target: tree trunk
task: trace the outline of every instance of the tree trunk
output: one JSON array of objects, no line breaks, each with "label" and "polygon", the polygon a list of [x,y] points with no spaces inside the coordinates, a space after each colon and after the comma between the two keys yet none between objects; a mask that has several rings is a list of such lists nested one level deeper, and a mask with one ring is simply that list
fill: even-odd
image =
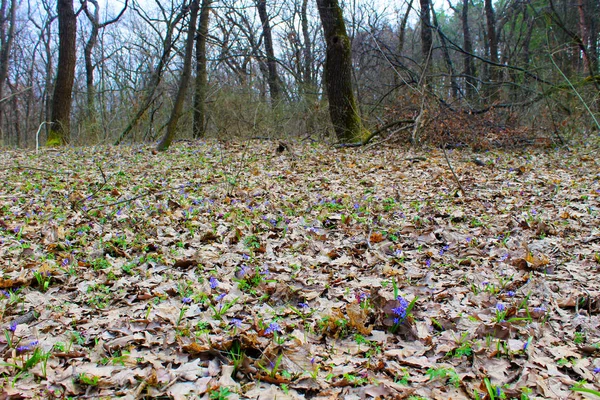
[{"label": "tree trunk", "polygon": [[400,56],[403,50],[405,42],[405,37],[407,24],[410,12],[412,9],[412,5],[414,0],[409,0],[409,2],[407,6],[407,8],[402,19],[401,24],[399,30],[398,41],[399,41],[397,50],[398,52],[398,56]]},{"label": "tree trunk", "polygon": [[210,8],[212,0],[202,0],[200,15],[198,26],[198,33],[196,39],[196,74],[195,83],[194,106],[193,134],[195,138],[204,138],[206,131],[206,108],[205,104],[208,90],[206,43],[208,33],[210,14]]},{"label": "tree trunk", "polygon": [[163,52],[156,68],[153,72],[143,101],[137,112],[115,142],[114,145],[119,145],[132,130],[150,106],[154,100],[154,95],[161,81],[163,72],[166,67],[174,45],[174,38],[173,38],[175,27],[185,15],[185,11],[181,11],[168,25],[164,40],[163,41]]},{"label": "tree trunk", "polygon": [[52,102],[52,109],[51,128],[49,132],[47,143],[48,146],[58,146],[67,144],[70,140],[70,119],[72,96],[72,91],[74,82],[76,62],[76,32],[77,26],[76,16],[74,11],[73,0],[58,0],[57,8],[59,25],[59,53],[57,69],[57,75]]},{"label": "tree trunk", "polygon": [[[490,59],[492,62],[497,64],[499,59],[498,50],[498,43],[495,26],[496,23],[494,9],[493,10],[492,0],[484,0],[484,5],[486,17],[487,39],[488,42]],[[490,81],[497,81],[497,69],[494,65],[489,67],[490,75]]]},{"label": "tree trunk", "polygon": [[[14,38],[15,22],[17,4],[16,0],[1,0],[0,7],[0,132],[4,132],[2,125],[2,118],[4,111],[4,86],[6,85],[8,76],[10,56]],[[10,8],[7,15],[6,11],[9,1],[10,1]],[[0,135],[0,139],[4,136]]]},{"label": "tree trunk", "polygon": [[279,79],[276,66],[277,65],[274,53],[271,28],[268,14],[266,6],[266,0],[257,0],[257,7],[262,26],[265,50],[267,56],[268,82],[272,104],[275,104],[279,100],[280,92]]},{"label": "tree trunk", "polygon": [[190,14],[190,19],[188,27],[188,34],[186,40],[183,69],[181,75],[177,94],[168,123],[166,132],[162,139],[157,146],[157,151],[163,151],[167,150],[174,139],[177,131],[177,124],[182,113],[185,98],[191,76],[191,68],[197,19],[199,7],[199,0],[192,0]]},{"label": "tree trunk", "polygon": [[313,86],[313,65],[312,46],[309,29],[307,11],[308,4],[308,0],[302,0],[301,13],[301,21],[303,40],[304,42],[303,47],[304,57],[303,80],[304,90]]},{"label": "tree trunk", "polygon": [[470,29],[468,20],[469,0],[463,0],[463,6],[461,19],[462,19],[463,40],[463,44],[465,52],[463,55],[464,73],[466,76],[466,96],[468,100],[473,99],[475,92],[477,83],[475,77],[475,70],[472,57],[473,51],[472,41],[470,33]]},{"label": "tree trunk", "polygon": [[430,53],[432,49],[433,40],[432,39],[431,25],[430,12],[430,0],[420,0],[420,7],[421,11],[420,16],[421,38],[421,49],[424,66],[427,67],[428,62],[430,57]]},{"label": "tree trunk", "polygon": [[441,44],[444,60],[446,64],[448,69],[448,73],[450,77],[451,95],[453,99],[457,99],[458,97],[459,88],[456,79],[454,67],[452,62],[446,41],[445,36],[441,34],[436,15],[435,10],[431,7],[431,14],[433,18],[433,23],[435,28],[438,34]]},{"label": "tree trunk", "polygon": [[337,0],[317,0],[318,10],[323,27],[326,44],[326,57],[324,69],[324,79],[328,96],[330,117],[334,127],[338,140],[343,143],[360,142],[367,134],[362,125],[352,87],[352,62],[350,41],[347,34],[342,12]]},{"label": "tree trunk", "polygon": [[[83,6],[86,15],[91,25],[90,34],[84,48],[84,60],[86,76],[86,93],[87,107],[86,124],[91,133],[94,134],[98,132],[98,127],[96,123],[96,113],[95,98],[96,92],[94,82],[94,74],[95,66],[92,59],[92,53],[97,43],[100,30],[111,24],[117,22],[124,13],[128,5],[128,0],[126,0],[123,8],[116,18],[100,24],[99,11],[99,6],[97,0],[86,0]],[[95,7],[92,13],[87,6],[89,2]]]}]

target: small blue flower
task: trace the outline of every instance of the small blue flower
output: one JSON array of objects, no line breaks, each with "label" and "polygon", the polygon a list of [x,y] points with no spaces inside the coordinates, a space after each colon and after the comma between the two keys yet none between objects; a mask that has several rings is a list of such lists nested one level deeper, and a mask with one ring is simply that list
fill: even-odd
[{"label": "small blue flower", "polygon": [[265,331],[264,334],[266,335],[271,334],[276,332],[279,333],[281,332],[281,328],[278,323],[274,322],[273,321]]},{"label": "small blue flower", "polygon": [[497,303],[496,308],[498,312],[501,312],[505,310],[505,305],[502,303]]},{"label": "small blue flower", "polygon": [[512,297],[516,296],[515,295],[515,292],[511,290],[507,292],[507,296]]},{"label": "small blue flower", "polygon": [[596,367],[593,369],[593,373],[596,374],[600,373],[600,367]]},{"label": "small blue flower", "polygon": [[449,245],[444,246],[441,250],[440,248],[439,255],[441,256],[449,249]]},{"label": "small blue flower", "polygon": [[245,264],[241,266],[239,272],[238,270],[238,275],[241,279],[248,271],[248,268]]},{"label": "small blue flower", "polygon": [[237,328],[241,328],[242,326],[242,322],[241,320],[236,318],[232,318],[229,322],[230,325]]},{"label": "small blue flower", "polygon": [[219,282],[215,277],[211,277],[209,280],[210,285],[211,289],[214,289],[218,287],[219,283]]},{"label": "small blue flower", "polygon": [[426,262],[426,266],[429,267],[431,266],[431,259],[427,259]]},{"label": "small blue flower", "polygon": [[216,298],[216,302],[217,300],[218,302],[222,300],[226,295],[225,293],[223,293],[219,294]]},{"label": "small blue flower", "polygon": [[299,304],[298,302],[298,306],[303,309],[309,308],[310,307],[308,303],[304,302],[300,302]]},{"label": "small blue flower", "polygon": [[15,332],[18,325],[18,322],[16,321],[12,321],[10,324],[9,329],[11,332]]},{"label": "small blue flower", "polygon": [[405,300],[402,296],[398,296],[397,300],[399,303],[398,307],[393,308],[392,311],[395,316],[394,319],[394,324],[398,324],[402,322],[406,317],[409,304],[406,299]]},{"label": "small blue flower", "polygon": [[189,297],[184,297],[182,300],[183,303],[186,304],[190,304],[192,301],[193,300]]}]

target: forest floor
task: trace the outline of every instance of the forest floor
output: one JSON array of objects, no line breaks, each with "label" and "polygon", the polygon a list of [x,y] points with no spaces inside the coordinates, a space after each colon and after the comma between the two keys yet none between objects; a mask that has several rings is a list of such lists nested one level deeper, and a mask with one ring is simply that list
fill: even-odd
[{"label": "forest floor", "polygon": [[484,152],[448,151],[448,158],[465,192],[461,192],[442,150],[397,148],[337,149],[320,145],[292,144],[277,151],[278,142],[233,142],[179,143],[164,154],[154,154],[148,146],[79,148],[66,150],[4,151],[0,158],[0,253],[1,277],[0,398],[85,398],[336,399],[584,398],[600,391],[600,225],[600,176],[597,155],[591,148]]}]

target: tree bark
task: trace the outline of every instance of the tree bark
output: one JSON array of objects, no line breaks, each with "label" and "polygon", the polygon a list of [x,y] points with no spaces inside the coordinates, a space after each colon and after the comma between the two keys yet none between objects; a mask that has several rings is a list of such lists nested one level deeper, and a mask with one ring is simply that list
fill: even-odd
[{"label": "tree bark", "polygon": [[421,11],[420,16],[421,38],[421,48],[423,63],[428,64],[428,61],[432,47],[433,42],[432,37],[431,27],[430,6],[430,0],[420,0],[420,7]]},{"label": "tree bark", "polygon": [[162,139],[157,146],[157,151],[166,151],[176,136],[177,128],[177,124],[182,113],[185,98],[191,76],[191,68],[197,19],[199,7],[199,0],[192,0],[190,14],[190,18],[184,56],[184,63],[177,94],[168,123],[166,132]]},{"label": "tree bark", "polygon": [[329,104],[330,117],[334,127],[338,140],[343,143],[349,143],[361,141],[367,134],[363,127],[352,87],[352,68],[351,45],[347,34],[342,12],[337,0],[317,0],[318,10],[323,27],[326,44],[326,57],[324,69],[324,78]]},{"label": "tree bark", "polygon": [[267,77],[272,104],[275,104],[279,100],[280,92],[279,79],[276,66],[277,66],[276,60],[274,54],[272,35],[272,32],[266,5],[266,0],[257,0],[256,4],[262,27],[262,32],[264,40],[265,51],[267,58],[266,65],[267,63],[268,77]]},{"label": "tree bark", "polygon": [[302,0],[301,13],[301,21],[303,40],[304,41],[303,48],[304,57],[303,80],[304,90],[313,86],[313,65],[312,46],[309,29],[307,12],[308,4],[308,0]]},{"label": "tree bark", "polygon": [[207,64],[206,45],[208,33],[210,14],[210,9],[212,0],[202,0],[198,25],[198,33],[196,37],[196,74],[195,83],[194,106],[193,134],[195,138],[204,138],[206,131],[206,105],[205,105],[208,89]]},{"label": "tree bark", "polygon": [[[0,7],[0,132],[4,132],[2,125],[2,117],[4,112],[3,107],[4,101],[4,89],[8,77],[10,56],[14,37],[17,2],[16,0],[1,0]],[[7,9],[8,3],[10,3],[10,7],[7,15]],[[0,139],[4,136],[2,133]]]},{"label": "tree bark", "polygon": [[59,146],[67,144],[70,140],[70,118],[72,98],[72,91],[74,82],[76,62],[76,33],[77,25],[76,16],[74,11],[73,0],[58,0],[57,8],[59,25],[59,53],[57,69],[57,75],[52,102],[52,109],[51,126],[48,137],[47,146]]},{"label": "tree bark", "polygon": [[[498,43],[495,26],[496,22],[495,15],[493,7],[492,0],[484,0],[484,6],[486,18],[486,23],[487,37],[490,55],[490,60],[494,63],[498,64]],[[490,81],[497,81],[497,70],[495,66],[490,66]]]},{"label": "tree bark", "polygon": [[463,0],[463,5],[461,17],[463,36],[463,45],[465,52],[463,55],[464,73],[466,76],[466,96],[468,100],[472,100],[474,96],[477,83],[475,77],[475,70],[472,57],[473,49],[468,19],[469,5],[469,0]]}]

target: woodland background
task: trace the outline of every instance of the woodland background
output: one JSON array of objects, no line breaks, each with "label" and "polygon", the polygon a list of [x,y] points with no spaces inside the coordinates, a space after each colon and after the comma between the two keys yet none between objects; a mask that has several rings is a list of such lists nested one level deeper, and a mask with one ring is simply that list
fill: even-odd
[{"label": "woodland background", "polygon": [[[181,96],[183,103],[176,129],[177,138],[212,136],[222,139],[238,137],[291,137],[321,139],[333,132],[328,117],[323,72],[325,45],[316,2],[305,0],[279,2],[262,0],[174,1],[81,1],[34,1],[2,0],[0,4],[0,129],[4,146],[34,147],[37,132],[43,145],[53,126],[63,130],[57,143],[89,144],[152,141],[162,137],[173,114],[184,68],[185,45],[194,6],[199,8],[190,70],[191,78]],[[417,142],[423,138],[455,145],[469,144],[479,148],[509,144],[564,142],[576,130],[587,137],[599,108],[598,48],[600,44],[600,4],[593,0],[491,1],[450,0],[432,5],[430,0],[379,2],[354,0],[340,2],[352,51],[352,86],[363,123],[369,132]],[[60,68],[59,41],[66,43],[63,58],[70,67]],[[60,75],[72,67],[73,77]]]}]

